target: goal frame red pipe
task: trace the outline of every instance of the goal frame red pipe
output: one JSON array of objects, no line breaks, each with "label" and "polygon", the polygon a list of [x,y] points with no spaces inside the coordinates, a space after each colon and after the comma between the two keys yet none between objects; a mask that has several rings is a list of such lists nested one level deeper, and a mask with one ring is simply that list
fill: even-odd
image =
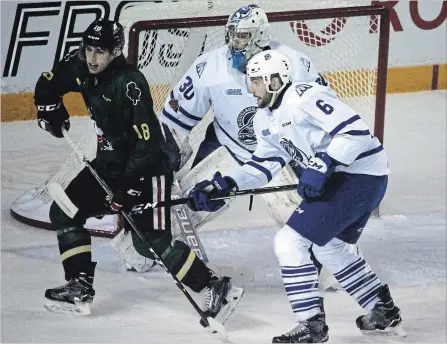
[{"label": "goal frame red pipe", "polygon": [[[270,22],[279,22],[321,19],[327,19],[341,17],[376,16],[380,16],[378,60],[374,128],[374,134],[383,144],[384,134],[384,126],[386,99],[387,71],[388,67],[389,38],[390,30],[390,13],[387,7],[374,5],[372,6],[360,6],[341,8],[332,8],[312,10],[273,12],[267,13]],[[180,28],[222,26],[227,23],[228,16],[215,16],[211,17],[181,18],[166,20],[159,20],[139,21],[135,23],[130,27],[128,43],[128,61],[136,66],[138,62],[139,40],[140,31],[161,30]]]}]

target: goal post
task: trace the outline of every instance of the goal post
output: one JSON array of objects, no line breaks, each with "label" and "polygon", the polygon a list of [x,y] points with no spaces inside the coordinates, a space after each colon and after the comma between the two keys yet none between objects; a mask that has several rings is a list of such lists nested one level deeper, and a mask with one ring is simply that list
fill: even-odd
[{"label": "goal post", "polygon": [[[339,96],[359,113],[374,130],[374,135],[383,142],[384,134],[386,89],[390,24],[389,10],[383,6],[357,6],[370,2],[364,0],[358,1],[322,0],[317,2],[302,0],[260,0],[256,3],[265,10],[272,27],[272,40],[285,44],[309,56]],[[124,52],[129,62],[138,67],[148,80],[156,114],[160,113],[168,93],[199,55],[221,47],[225,44],[225,26],[228,16],[238,8],[249,3],[238,0],[184,0],[179,2],[159,3],[146,2],[124,9],[119,18],[125,29],[126,39]],[[13,217],[22,222],[38,227],[51,229],[48,212],[52,201],[45,187],[47,181],[54,181],[66,187],[83,166],[71,155],[63,166],[39,186],[27,192],[14,201],[10,209]],[[112,237],[119,226],[119,216],[107,216],[103,219],[90,219],[85,226],[92,235]],[[197,150],[206,130],[206,126],[212,119],[212,106],[208,115],[191,131],[190,140],[193,150]],[[92,127],[79,143],[91,159],[95,156],[96,138]]]}]

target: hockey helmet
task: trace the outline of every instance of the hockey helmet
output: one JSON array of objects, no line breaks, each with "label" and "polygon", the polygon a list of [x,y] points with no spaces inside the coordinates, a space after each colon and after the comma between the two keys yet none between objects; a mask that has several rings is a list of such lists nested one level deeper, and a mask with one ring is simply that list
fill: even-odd
[{"label": "hockey helmet", "polygon": [[99,19],[90,24],[86,31],[83,33],[80,48],[80,52],[84,55],[84,49],[86,45],[98,47],[107,50],[112,54],[116,56],[120,55],[124,46],[124,30],[122,26],[119,22],[103,19]]},{"label": "hockey helmet", "polygon": [[[266,87],[266,91],[272,95],[269,103],[269,107],[273,104],[278,95],[286,86],[288,84],[292,82],[292,64],[289,58],[285,55],[275,50],[265,50],[253,56],[248,62],[246,70],[248,78],[262,78],[263,81]],[[282,83],[281,87],[275,90],[271,88],[272,77],[279,77]]]},{"label": "hockey helmet", "polygon": [[256,5],[252,4],[240,8],[229,17],[226,26],[226,40],[232,57],[233,67],[238,69],[242,72],[245,72],[246,63],[253,55],[261,51],[270,44],[271,34],[271,30],[266,13],[263,9]]}]

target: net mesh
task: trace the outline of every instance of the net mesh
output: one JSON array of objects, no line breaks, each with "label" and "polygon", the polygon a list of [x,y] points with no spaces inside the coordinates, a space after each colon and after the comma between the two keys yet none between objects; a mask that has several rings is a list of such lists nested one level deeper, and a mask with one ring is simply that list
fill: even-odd
[{"label": "net mesh", "polygon": [[[357,111],[365,116],[373,116],[375,105],[374,95],[376,87],[378,47],[379,36],[377,32],[380,16],[359,16],[350,18],[338,17],[323,19],[290,20],[271,23],[272,29],[272,39],[278,41],[306,54],[310,57],[338,95]],[[225,29],[224,25],[206,27],[172,28],[160,30],[143,31],[139,32],[138,57],[138,67],[144,74],[149,82],[156,112],[160,112],[170,89],[177,83],[187,69],[199,55],[223,46],[225,42]],[[160,19],[189,18],[229,15],[245,3],[241,1],[193,1],[165,4],[152,4],[130,8],[123,12],[121,21],[128,33],[132,25],[138,21],[147,21]],[[294,1],[260,1],[256,2],[267,12],[292,11],[321,8],[357,6],[368,3],[366,1]],[[206,118],[197,125],[188,139],[195,151],[202,140],[206,126],[212,118],[212,108]]]},{"label": "net mesh", "polygon": [[[360,15],[352,17],[334,17],[326,19],[314,19],[310,17],[303,20],[288,19],[283,21],[276,19],[272,23],[272,39],[287,45],[309,56],[340,97],[365,118],[374,118],[379,40],[378,29],[381,17]],[[238,0],[217,1],[205,0],[201,1],[193,0],[174,3],[148,3],[128,8],[122,11],[120,20],[128,37],[133,24],[138,22],[163,19],[165,23],[173,19],[185,18],[186,27],[174,27],[141,31],[138,36],[138,47],[130,46],[131,51],[137,49],[138,67],[146,77],[149,83],[156,113],[160,112],[170,90],[199,55],[223,46],[225,42],[225,26],[220,24],[203,27],[188,26],[189,18],[220,16],[227,16],[246,3]],[[347,1],[261,0],[257,2],[267,13],[276,12],[368,5],[368,1]],[[24,195],[13,203],[12,210],[25,217],[44,217],[51,199],[44,186],[40,186]],[[50,179],[66,187],[83,166],[72,154],[64,164]],[[212,108],[207,115],[193,130],[189,138],[192,148],[196,150],[204,135],[206,127],[212,118]],[[80,146],[89,158],[93,158],[96,150],[96,137],[92,127],[79,142]],[[129,51],[128,40],[126,38],[125,53]]]}]

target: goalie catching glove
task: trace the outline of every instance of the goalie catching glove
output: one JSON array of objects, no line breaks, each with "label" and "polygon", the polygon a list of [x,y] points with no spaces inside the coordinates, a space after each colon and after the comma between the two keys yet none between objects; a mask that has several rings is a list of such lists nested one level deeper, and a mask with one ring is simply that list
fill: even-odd
[{"label": "goalie catching glove", "polygon": [[69,115],[64,105],[61,101],[44,101],[39,103],[35,103],[38,111],[37,114],[38,125],[40,128],[49,132],[54,136],[58,138],[63,138],[62,129],[61,131],[62,125],[68,131],[70,127]]},{"label": "goalie catching glove", "polygon": [[213,198],[227,196],[231,191],[238,190],[236,182],[231,177],[222,177],[221,172],[216,172],[211,181],[207,180],[201,182],[195,185],[188,195],[190,199],[187,204],[192,211],[200,211],[215,212],[222,208],[225,204],[225,200],[210,200]]}]

